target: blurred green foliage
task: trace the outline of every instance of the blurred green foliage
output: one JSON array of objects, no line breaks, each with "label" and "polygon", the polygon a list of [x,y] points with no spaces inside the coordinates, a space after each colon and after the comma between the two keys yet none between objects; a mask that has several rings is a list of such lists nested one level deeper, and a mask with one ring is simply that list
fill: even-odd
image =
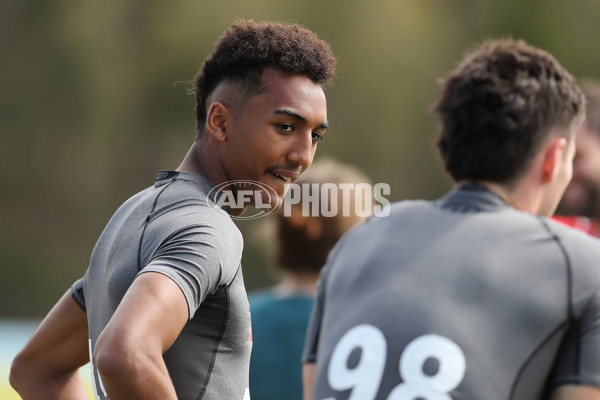
[{"label": "blurred green foliage", "polygon": [[[437,93],[437,79],[451,68],[466,50],[486,38],[505,36],[522,38],[553,53],[577,78],[600,76],[600,3],[596,0],[374,0],[238,1],[174,0],[167,2],[149,0],[88,2],[20,0],[0,2],[0,136],[0,176],[2,183],[0,221],[0,316],[42,316],[69,285],[84,273],[94,242],[114,210],[130,195],[151,184],[158,169],[176,168],[194,139],[194,98],[189,93],[189,82],[218,38],[235,18],[299,22],[330,42],[339,59],[337,80],[327,91],[331,127],[318,152],[358,166],[375,182],[388,182],[392,188],[390,200],[419,197],[435,198],[451,187],[432,146],[437,124],[429,109]],[[262,220],[239,223],[245,236],[244,273],[249,291],[272,282],[270,258],[263,245]]]}]

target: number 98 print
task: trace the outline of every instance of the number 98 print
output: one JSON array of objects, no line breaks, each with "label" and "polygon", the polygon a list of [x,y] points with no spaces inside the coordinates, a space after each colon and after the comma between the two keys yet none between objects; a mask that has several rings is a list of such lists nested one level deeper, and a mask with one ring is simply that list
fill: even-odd
[{"label": "number 98 print", "polygon": [[[427,334],[414,339],[403,350],[398,364],[400,377],[403,381],[389,393],[386,400],[451,400],[449,393],[459,385],[464,377],[466,366],[464,354],[458,345],[449,339],[435,334]],[[364,324],[354,327],[344,334],[333,351],[327,371],[327,379],[331,388],[337,391],[344,391],[351,389],[349,400],[375,400],[383,377],[387,354],[387,342],[382,332],[375,326]],[[357,348],[361,350],[360,362],[353,368],[348,367],[350,355]],[[431,359],[437,360],[438,369],[431,375],[424,373],[425,363]],[[322,400],[337,400],[334,396]]]}]

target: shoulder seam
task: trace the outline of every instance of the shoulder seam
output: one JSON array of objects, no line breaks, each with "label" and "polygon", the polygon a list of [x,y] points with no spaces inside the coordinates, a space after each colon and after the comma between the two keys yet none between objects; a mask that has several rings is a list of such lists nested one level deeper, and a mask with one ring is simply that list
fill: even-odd
[{"label": "shoulder seam", "polygon": [[[551,228],[547,221],[539,217],[538,220],[546,230],[558,246],[563,254],[567,271],[567,290],[568,312],[568,322],[573,323],[578,323],[575,319],[575,315],[573,297],[572,267],[569,255],[562,242],[555,232]],[[575,364],[577,367],[578,372],[580,368],[580,349],[577,350],[575,357],[576,357]],[[582,345],[578,339],[577,346]]]},{"label": "shoulder seam", "polygon": [[[515,395],[515,391],[518,385],[520,377],[527,365],[532,359],[554,335],[560,333],[561,329],[566,328],[574,321],[574,314],[572,298],[572,271],[570,258],[560,239],[550,227],[546,221],[539,217],[535,217],[549,235],[552,240],[556,243],[564,257],[567,276],[567,308],[568,312],[567,319],[557,325],[548,336],[543,339],[535,349],[527,358],[525,362],[521,367],[517,376],[518,377],[513,383],[510,394],[510,400]],[[579,359],[577,359],[576,364],[579,368]]]},{"label": "shoulder seam", "polygon": [[567,296],[568,306],[569,320],[574,320],[575,313],[573,309],[572,276],[572,270],[571,261],[569,255],[560,239],[556,234],[550,227],[548,223],[544,220],[538,217],[538,220],[548,233],[555,242],[559,248],[564,257],[567,275]]},{"label": "shoulder seam", "polygon": [[150,218],[149,218],[156,208],[159,199],[162,194],[175,180],[170,180],[172,181],[167,184],[162,188],[156,196],[153,203],[152,207],[145,219],[144,226],[140,238],[138,246],[137,259],[137,269],[139,273],[142,270],[141,265],[141,257],[142,245],[145,234]]}]

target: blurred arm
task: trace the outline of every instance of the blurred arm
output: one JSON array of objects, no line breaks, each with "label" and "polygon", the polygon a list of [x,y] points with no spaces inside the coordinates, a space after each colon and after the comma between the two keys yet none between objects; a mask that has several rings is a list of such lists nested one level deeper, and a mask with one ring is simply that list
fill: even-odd
[{"label": "blurred arm", "polygon": [[88,330],[86,314],[76,303],[68,290],[61,298],[45,318],[22,350],[15,358],[11,366],[10,379],[11,384],[23,399],[59,399],[63,400],[74,399],[87,399],[87,395],[82,381],[77,369],[89,361],[88,342]]},{"label": "blurred arm", "polygon": [[162,274],[154,272],[146,272],[137,277],[127,292],[113,316],[98,339],[93,352],[94,364],[99,372],[110,400],[129,399],[177,399],[176,394],[167,369],[162,356],[178,336],[188,319],[188,306],[184,294],[175,282]]},{"label": "blurred arm", "polygon": [[303,366],[303,394],[304,392],[303,399],[306,400],[311,400],[314,385],[314,381],[316,370],[316,363],[304,363]]},{"label": "blurred arm", "polygon": [[563,385],[554,390],[549,400],[600,400],[600,389],[595,387],[583,385]]}]

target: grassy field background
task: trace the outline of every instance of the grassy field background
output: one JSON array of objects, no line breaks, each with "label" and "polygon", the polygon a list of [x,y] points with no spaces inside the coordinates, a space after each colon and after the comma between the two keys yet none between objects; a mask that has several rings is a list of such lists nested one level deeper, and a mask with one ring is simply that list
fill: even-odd
[{"label": "grassy field background", "polygon": [[[0,382],[0,400],[19,400],[22,398],[13,390],[8,381],[8,372]],[[85,382],[89,398],[92,399],[94,398],[93,394],[93,390],[91,384],[91,379],[85,379],[84,375],[84,382]]]}]

